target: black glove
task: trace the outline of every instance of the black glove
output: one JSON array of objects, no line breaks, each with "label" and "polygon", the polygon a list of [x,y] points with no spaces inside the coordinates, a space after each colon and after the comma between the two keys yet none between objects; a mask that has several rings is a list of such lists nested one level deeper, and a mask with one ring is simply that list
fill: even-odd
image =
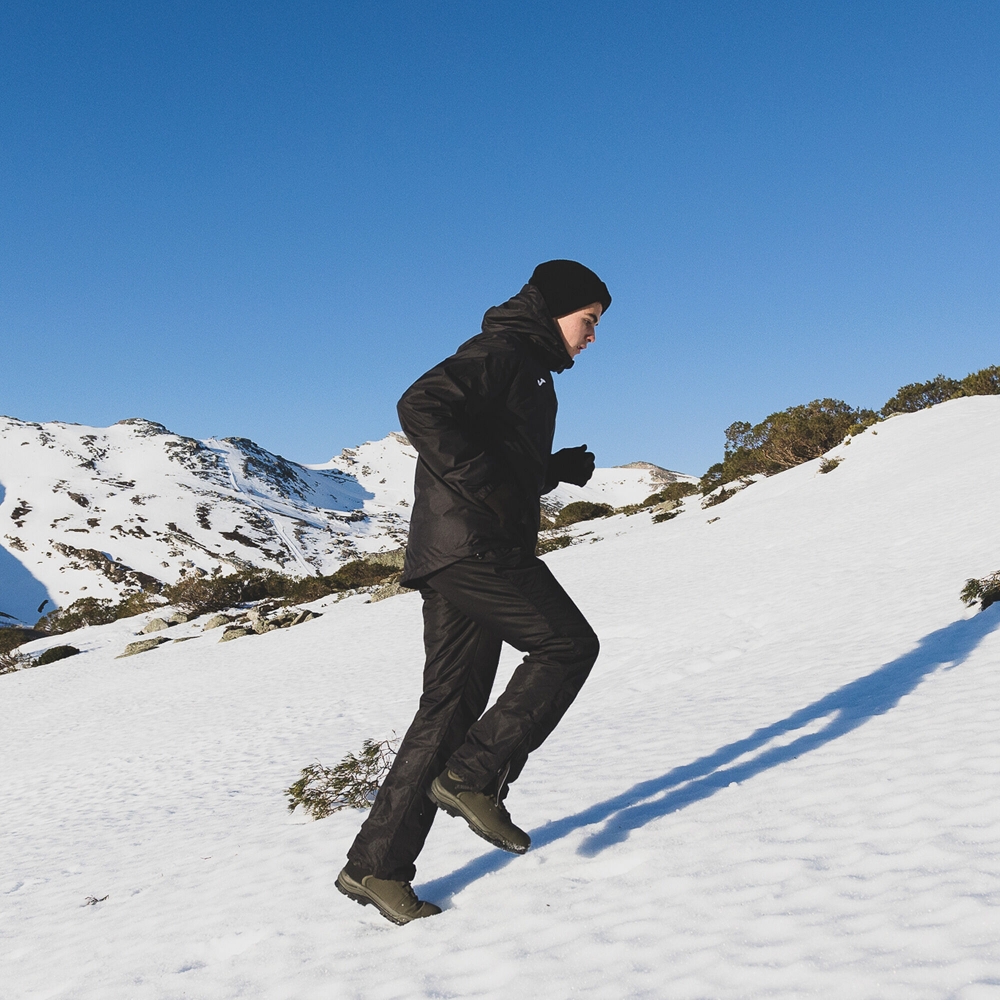
[{"label": "black glove", "polygon": [[595,470],[595,455],[587,450],[586,444],[573,448],[565,448],[553,454],[550,459],[547,479],[570,483],[582,487],[589,481]]}]

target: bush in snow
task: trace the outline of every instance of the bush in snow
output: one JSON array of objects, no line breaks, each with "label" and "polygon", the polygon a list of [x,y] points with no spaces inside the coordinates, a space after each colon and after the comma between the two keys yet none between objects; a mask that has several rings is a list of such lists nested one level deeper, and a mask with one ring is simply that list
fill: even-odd
[{"label": "bush in snow", "polygon": [[744,486],[749,477],[761,474],[769,476],[822,455],[847,437],[856,435],[892,414],[914,412],[948,400],[964,396],[1000,394],[1000,366],[991,366],[972,373],[959,380],[940,375],[927,382],[904,385],[878,412],[853,407],[838,399],[822,399],[774,413],[755,425],[745,421],[736,421],[725,431],[726,443],[723,461],[710,467],[700,481],[701,492],[715,505],[735,494],[736,489],[717,492],[721,486],[742,480]]},{"label": "bush in snow", "polygon": [[995,395],[1000,394],[1000,366],[990,366],[968,375],[961,381],[961,395],[967,396],[976,395]]},{"label": "bush in snow", "polygon": [[0,654],[10,653],[19,646],[35,639],[43,637],[47,634],[39,630],[11,626],[0,627]]},{"label": "bush in snow", "polygon": [[960,595],[963,602],[968,606],[972,606],[978,601],[980,605],[980,610],[984,610],[1000,599],[1000,571],[980,579],[971,578],[967,581]]},{"label": "bush in snow", "polygon": [[614,508],[608,504],[585,501],[577,501],[567,505],[560,510],[554,521],[554,527],[564,527],[574,523],[606,516],[614,513]]},{"label": "bush in snow", "polygon": [[640,507],[649,507],[668,502],[677,502],[698,492],[698,487],[689,482],[675,482],[669,484],[662,489],[648,497],[643,501]]},{"label": "bush in snow", "polygon": [[887,401],[880,412],[884,418],[894,414],[914,412],[951,399],[967,396],[1000,394],[1000,366],[991,366],[972,373],[960,380],[952,379],[940,374],[928,382],[911,384],[901,387],[893,397]]},{"label": "bush in snow", "polygon": [[187,576],[163,589],[163,596],[172,605],[191,615],[220,611],[243,604],[268,599],[297,604],[316,600],[337,592],[374,586],[398,577],[402,568],[403,550],[393,550],[349,562],[332,574],[325,576],[295,577],[267,570],[250,568],[226,575]]},{"label": "bush in snow", "polygon": [[79,654],[80,650],[74,646],[68,645],[58,645],[45,650],[38,658],[35,662],[34,666],[42,666]]},{"label": "bush in snow", "polygon": [[349,753],[332,769],[317,762],[302,769],[300,779],[286,789],[290,813],[300,806],[315,819],[321,819],[343,808],[370,808],[379,787],[391,766],[398,744],[398,738],[377,741],[366,739],[359,754]]},{"label": "bush in snow", "polygon": [[33,660],[28,654],[19,653],[15,650],[0,650],[0,675],[11,673],[36,665]]},{"label": "bush in snow", "polygon": [[572,542],[572,538],[568,535],[561,535],[553,537],[539,538],[536,545],[536,556],[540,556],[552,551],[560,549],[569,546]]},{"label": "bush in snow", "polygon": [[36,624],[35,629],[50,635],[64,633],[90,625],[100,625],[146,612],[162,605],[164,601],[145,591],[139,591],[128,594],[118,602],[107,599],[90,597],[79,599],[65,608],[56,609],[40,619]]},{"label": "bush in snow", "polygon": [[192,616],[226,609],[241,604],[261,600],[271,596],[270,578],[280,576],[265,570],[248,569],[225,575],[218,572],[203,576],[187,575],[177,582],[164,588],[163,595],[171,605]]},{"label": "bush in snow", "polygon": [[886,403],[880,412],[883,417],[898,413],[915,412],[952,398],[959,393],[961,382],[940,374],[926,383],[915,383],[902,386]]},{"label": "bush in snow", "polygon": [[873,411],[857,409],[840,400],[822,399],[771,414],[755,426],[743,420],[736,422],[726,429],[726,444],[724,461],[710,467],[699,484],[703,495],[708,495],[724,484],[760,474],[769,476],[820,456],[842,441],[853,428],[869,425],[878,419]]}]

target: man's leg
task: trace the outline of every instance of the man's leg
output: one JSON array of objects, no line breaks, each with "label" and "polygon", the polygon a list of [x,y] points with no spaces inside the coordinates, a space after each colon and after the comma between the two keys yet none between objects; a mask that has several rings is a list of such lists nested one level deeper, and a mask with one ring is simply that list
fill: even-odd
[{"label": "man's leg", "polygon": [[426,659],[423,691],[417,713],[401,743],[392,767],[378,793],[370,813],[347,855],[353,869],[383,879],[411,881],[415,873],[414,861],[421,850],[437,809],[426,797],[427,788],[486,707],[495,676],[502,642],[494,632],[469,618],[435,590],[424,588],[422,592]]},{"label": "man's leg", "polygon": [[464,559],[434,575],[427,584],[467,617],[527,655],[494,706],[470,727],[467,737],[447,760],[447,768],[465,787],[503,797],[506,784],[518,775],[528,756],[547,738],[577,695],[597,658],[600,643],[587,621],[550,572],[546,564],[532,555],[493,562],[476,558]]}]

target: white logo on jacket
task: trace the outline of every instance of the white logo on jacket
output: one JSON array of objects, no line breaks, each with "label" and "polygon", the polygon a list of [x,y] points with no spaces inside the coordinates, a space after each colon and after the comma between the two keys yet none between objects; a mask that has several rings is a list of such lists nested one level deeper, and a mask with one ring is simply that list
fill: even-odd
[{"label": "white logo on jacket", "polygon": [[538,386],[542,386],[542,385],[546,384],[546,380],[543,378],[539,378],[537,381]]}]

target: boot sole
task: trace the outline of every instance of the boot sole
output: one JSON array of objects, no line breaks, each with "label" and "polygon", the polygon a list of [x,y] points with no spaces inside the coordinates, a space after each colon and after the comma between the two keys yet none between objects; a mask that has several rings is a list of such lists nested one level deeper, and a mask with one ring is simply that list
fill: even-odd
[{"label": "boot sole", "polygon": [[401,918],[385,908],[374,898],[367,893],[363,886],[358,885],[356,889],[349,887],[342,882],[339,875],[335,882],[336,888],[344,895],[363,906],[372,905],[388,920],[397,925],[402,926],[418,918]]},{"label": "boot sole", "polygon": [[492,845],[507,852],[519,855],[525,854],[531,845],[524,846],[516,845],[494,833],[478,825],[474,816],[465,812],[459,800],[449,794],[435,777],[427,794],[433,803],[453,817],[464,819],[472,832]]}]

